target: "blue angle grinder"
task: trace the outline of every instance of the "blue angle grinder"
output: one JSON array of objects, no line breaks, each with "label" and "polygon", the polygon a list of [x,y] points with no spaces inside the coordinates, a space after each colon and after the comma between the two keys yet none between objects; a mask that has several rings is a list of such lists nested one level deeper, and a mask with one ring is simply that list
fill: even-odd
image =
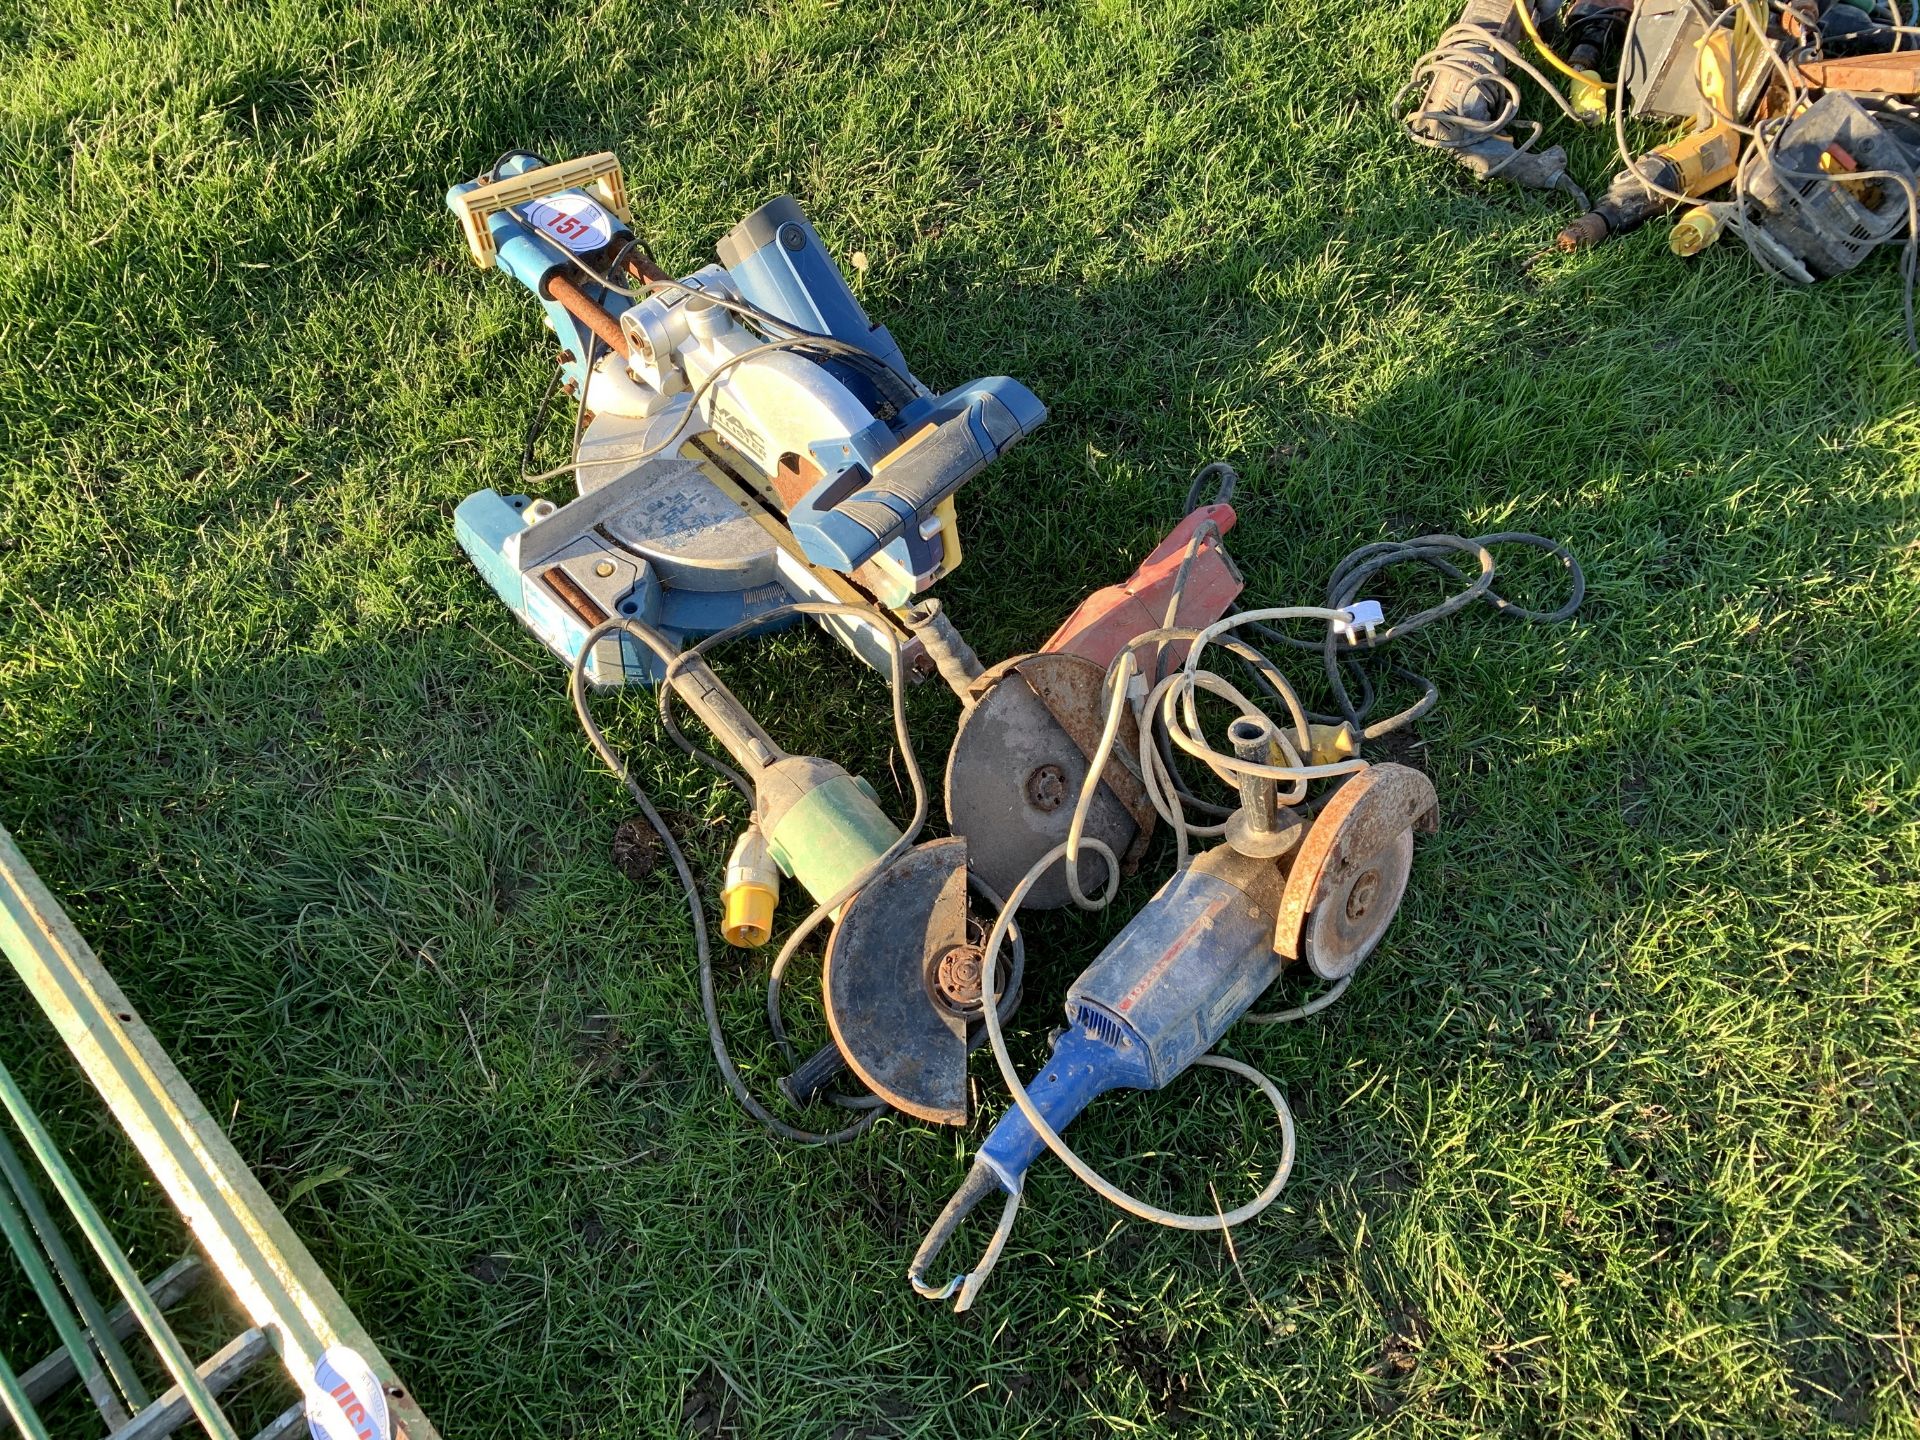
[{"label": "blue angle grinder", "polygon": [[[1411,867],[1414,832],[1437,827],[1437,802],[1431,782],[1417,770],[1377,763],[1346,778],[1309,823],[1273,805],[1271,784],[1247,786],[1227,843],[1201,854],[1155,894],[1067,991],[1067,1027],[1055,1040],[1050,1063],[1028,1086],[1020,1087],[995,1026],[989,1032],[1017,1102],[988,1135],[965,1182],[949,1201],[915,1256],[908,1275],[919,1294],[969,1308],[1011,1232],[1027,1171],[1050,1148],[1088,1184],[1133,1213],[1182,1229],[1221,1229],[1257,1212],[1283,1185],[1291,1162],[1291,1130],[1279,1093],[1259,1072],[1207,1053],[1295,959],[1324,979],[1343,982],[1378,943],[1403,898]],[[1249,1074],[1277,1102],[1288,1131],[1287,1156],[1273,1182],[1253,1204],[1225,1214],[1178,1216],[1143,1205],[1105,1181],[1066,1146],[1059,1134],[1100,1094],[1117,1089],[1159,1090],[1196,1063]],[[1008,1197],[1001,1221],[982,1260],[967,1274],[931,1283],[926,1274],[962,1219],[994,1192]],[[990,942],[985,983],[993,982]]]}]

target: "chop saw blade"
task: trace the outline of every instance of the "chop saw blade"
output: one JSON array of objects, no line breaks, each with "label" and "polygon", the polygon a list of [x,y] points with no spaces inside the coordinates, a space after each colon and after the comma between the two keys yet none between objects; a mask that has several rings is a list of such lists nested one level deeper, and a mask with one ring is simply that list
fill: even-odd
[{"label": "chop saw blade", "polygon": [[965,1124],[969,1006],[978,1011],[979,957],[967,934],[967,844],[961,839],[942,839],[915,846],[853,897],[836,925],[826,950],[823,981],[826,1016],[835,1042],[850,1068],[873,1092],[900,1111],[934,1123]]},{"label": "chop saw blade", "polygon": [[[1041,652],[1008,660],[979,676],[950,754],[946,777],[946,805],[953,831],[967,840],[974,873],[998,895],[1005,898],[1042,855],[1064,841],[1105,719],[1100,694],[1105,675],[1099,664],[1073,654]],[[1139,736],[1130,714],[1124,718],[1100,788],[1093,800],[1083,834],[1104,841],[1116,855],[1135,862],[1151,827],[1153,812],[1134,766]],[[1063,858],[1027,894],[1025,909],[1055,909],[1069,900]],[[1106,884],[1105,863],[1096,851],[1081,855],[1079,875],[1084,893],[1094,894]]]},{"label": "chop saw blade", "polygon": [[1437,797],[1428,777],[1407,767],[1384,762],[1354,774],[1336,791],[1313,821],[1291,867],[1276,928],[1275,950],[1290,959],[1304,959],[1321,978],[1335,981],[1351,973],[1377,945],[1402,901],[1410,872],[1416,830],[1430,833],[1437,828]]}]

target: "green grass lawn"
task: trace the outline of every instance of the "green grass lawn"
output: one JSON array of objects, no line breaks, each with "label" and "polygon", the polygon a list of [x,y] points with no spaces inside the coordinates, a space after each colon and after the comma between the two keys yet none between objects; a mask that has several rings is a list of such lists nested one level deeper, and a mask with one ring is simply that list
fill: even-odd
[{"label": "green grass lawn", "polygon": [[[12,830],[448,1436],[1241,1434],[1897,1436],[1920,1425],[1920,526],[1920,371],[1902,349],[1892,259],[1802,293],[1765,280],[1735,244],[1682,264],[1658,227],[1586,255],[1525,265],[1570,215],[1564,201],[1487,188],[1401,138],[1387,101],[1452,12],[1450,0],[1351,7],[1234,3],[676,5],[8,0],[0,24],[0,821]],[[692,269],[733,222],[773,193],[794,192],[835,252],[871,258],[857,290],[930,384],[1004,372],[1030,383],[1052,418],[962,496],[968,563],[940,593],[989,660],[1035,644],[1085,590],[1120,578],[1176,517],[1189,470],[1218,456],[1243,470],[1233,550],[1261,603],[1313,602],[1338,557],[1371,538],[1530,527],[1569,541],[1592,579],[1576,624],[1535,630],[1478,610],[1411,643],[1445,696],[1405,755],[1434,778],[1444,811],[1393,931],[1342,1004],[1314,1022],[1227,1040],[1287,1089],[1302,1133],[1296,1181],[1235,1246],[1124,1221],[1047,1160],[981,1306],[958,1320],[908,1291],[906,1261],[1005,1100],[985,1056],[974,1065],[982,1118],[963,1134],[891,1119],[845,1149],[782,1149],[732,1105],[707,1053],[684,903],[666,868],[636,886],[606,860],[625,800],[577,735],[559,665],[515,625],[454,544],[453,506],[510,478],[551,354],[528,296],[468,262],[441,193],[509,147],[622,154],[641,227],[669,268]],[[1278,1150],[1257,1094],[1208,1074],[1102,1105],[1075,1132],[1096,1164],[1183,1209],[1252,1193]],[[903,814],[881,682],[816,632],[730,651],[720,667],[784,742],[861,768]],[[665,742],[642,695],[601,708],[711,880],[741,816],[736,801]],[[1112,913],[1036,922],[1019,1053],[1038,1056],[1066,984],[1157,882],[1161,850]],[[775,1071],[758,1018],[765,961],[722,957],[723,1004],[745,1065],[765,1089]],[[927,686],[910,700],[921,761],[938,771],[956,719],[951,697]],[[1554,120],[1590,188],[1612,172],[1608,142]],[[1555,604],[1544,569],[1516,588]]]}]

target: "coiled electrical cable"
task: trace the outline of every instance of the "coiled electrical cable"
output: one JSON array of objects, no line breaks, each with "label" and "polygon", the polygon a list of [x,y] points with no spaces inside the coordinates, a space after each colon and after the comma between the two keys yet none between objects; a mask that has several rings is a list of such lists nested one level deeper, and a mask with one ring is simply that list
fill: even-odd
[{"label": "coiled electrical cable", "polygon": [[[1463,590],[1383,630],[1355,632],[1331,621],[1319,639],[1290,635],[1265,623],[1253,623],[1250,630],[1267,642],[1287,648],[1320,652],[1337,715],[1307,710],[1272,661],[1243,641],[1222,633],[1213,639],[1246,665],[1267,695],[1287,707],[1297,735],[1307,723],[1351,724],[1359,738],[1376,740],[1413,724],[1438,704],[1439,686],[1413,669],[1397,663],[1387,667],[1394,676],[1422,691],[1419,700],[1383,720],[1368,722],[1379,693],[1378,670],[1385,662],[1367,663],[1387,646],[1478,603],[1537,625],[1569,620],[1584,603],[1586,584],[1583,568],[1567,546],[1531,532],[1511,531],[1470,538],[1436,534],[1402,542],[1376,542],[1356,549],[1340,561],[1326,585],[1325,610],[1344,614],[1373,582],[1396,567],[1418,563],[1457,583],[1468,577],[1449,557],[1472,556],[1479,572]],[[1497,567],[1491,549],[1506,544],[1542,550],[1559,560],[1569,577],[1569,599],[1554,610],[1538,610],[1517,604],[1492,588]],[[1152,645],[1148,684],[1159,683],[1166,644],[1194,639],[1199,632],[1181,629],[1175,624],[1191,564],[1205,538],[1220,538],[1217,527],[1203,525],[1195,530],[1176,576],[1161,629],[1135,638],[1134,648]],[[1160,761],[1158,782],[1186,808],[1223,822],[1233,809],[1195,794],[1184,780],[1168,733],[1156,729],[1152,743]],[[1217,504],[1230,498],[1238,482],[1237,472],[1223,462],[1212,462],[1195,472],[1185,501],[1189,513],[1203,504],[1207,481],[1218,479]],[[1186,826],[1187,834],[1216,836],[1224,832],[1224,824]]]},{"label": "coiled electrical cable", "polygon": [[[1382,720],[1368,720],[1378,696],[1377,670],[1365,664],[1367,657],[1479,602],[1499,613],[1534,624],[1552,624],[1570,619],[1583,605],[1587,583],[1580,562],[1566,545],[1532,532],[1508,531],[1472,538],[1438,533],[1403,542],[1378,542],[1355,549],[1336,566],[1325,591],[1327,608],[1343,611],[1388,571],[1409,564],[1423,565],[1450,580],[1468,582],[1463,589],[1401,621],[1369,635],[1332,626],[1317,640],[1288,635],[1262,623],[1252,627],[1266,640],[1295,649],[1321,651],[1328,685],[1339,711],[1335,716],[1311,715],[1320,723],[1349,723],[1366,739],[1379,739],[1424,718],[1439,701],[1438,685],[1409,667],[1395,663],[1388,667],[1393,675],[1421,689],[1419,700]],[[1512,544],[1543,551],[1557,559],[1569,577],[1569,599],[1553,610],[1540,610],[1518,604],[1492,588],[1497,568],[1491,549]],[[1471,579],[1450,557],[1471,557],[1479,567]],[[1360,691],[1356,700],[1348,682]]]},{"label": "coiled electrical cable", "polygon": [[[1561,91],[1522,51],[1489,26],[1459,21],[1443,32],[1434,47],[1415,60],[1408,80],[1393,96],[1390,104],[1397,107],[1410,92],[1443,76],[1469,83],[1468,94],[1479,93],[1494,110],[1484,121],[1454,112],[1414,110],[1401,118],[1407,137],[1420,146],[1444,151],[1464,149],[1500,135],[1518,122],[1529,132],[1508,157],[1489,167],[1484,178],[1492,179],[1534,148],[1543,133],[1539,121],[1520,120],[1521,93],[1516,80],[1495,67],[1495,56],[1532,80],[1570,118],[1579,123],[1583,118]],[[1571,178],[1562,174],[1559,185],[1586,207],[1588,199]],[[1423,124],[1444,127],[1450,134],[1430,134],[1420,128]]]}]

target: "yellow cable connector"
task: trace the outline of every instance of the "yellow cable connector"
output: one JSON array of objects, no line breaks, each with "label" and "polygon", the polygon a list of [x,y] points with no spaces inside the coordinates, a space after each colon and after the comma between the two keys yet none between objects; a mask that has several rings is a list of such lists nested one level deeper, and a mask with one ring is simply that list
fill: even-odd
[{"label": "yellow cable connector", "polygon": [[1673,253],[1683,257],[1693,256],[1719,240],[1725,231],[1728,217],[1736,207],[1726,203],[1694,206],[1677,220],[1668,242]]},{"label": "yellow cable connector", "polygon": [[[1330,764],[1358,756],[1360,749],[1360,736],[1350,723],[1336,724],[1310,723],[1309,734],[1312,743],[1310,755],[1306,757],[1306,763],[1314,765]],[[1270,748],[1270,763],[1280,765],[1299,763],[1286,755],[1275,743]]]},{"label": "yellow cable connector", "polygon": [[728,861],[722,895],[722,935],[728,944],[741,948],[756,948],[769,942],[779,893],[780,872],[757,825],[751,825],[741,834]]},{"label": "yellow cable connector", "polygon": [[1572,81],[1569,85],[1569,99],[1575,112],[1584,123],[1596,125],[1604,122],[1608,115],[1612,87],[1593,70],[1580,70],[1578,75],[1585,77],[1584,81]]},{"label": "yellow cable connector", "polygon": [[1601,80],[1596,72],[1579,70],[1563,59],[1546,44],[1537,27],[1531,12],[1531,0],[1515,0],[1514,9],[1528,38],[1541,56],[1570,81],[1570,105],[1583,122],[1597,123],[1608,115],[1609,98],[1617,84]]}]

